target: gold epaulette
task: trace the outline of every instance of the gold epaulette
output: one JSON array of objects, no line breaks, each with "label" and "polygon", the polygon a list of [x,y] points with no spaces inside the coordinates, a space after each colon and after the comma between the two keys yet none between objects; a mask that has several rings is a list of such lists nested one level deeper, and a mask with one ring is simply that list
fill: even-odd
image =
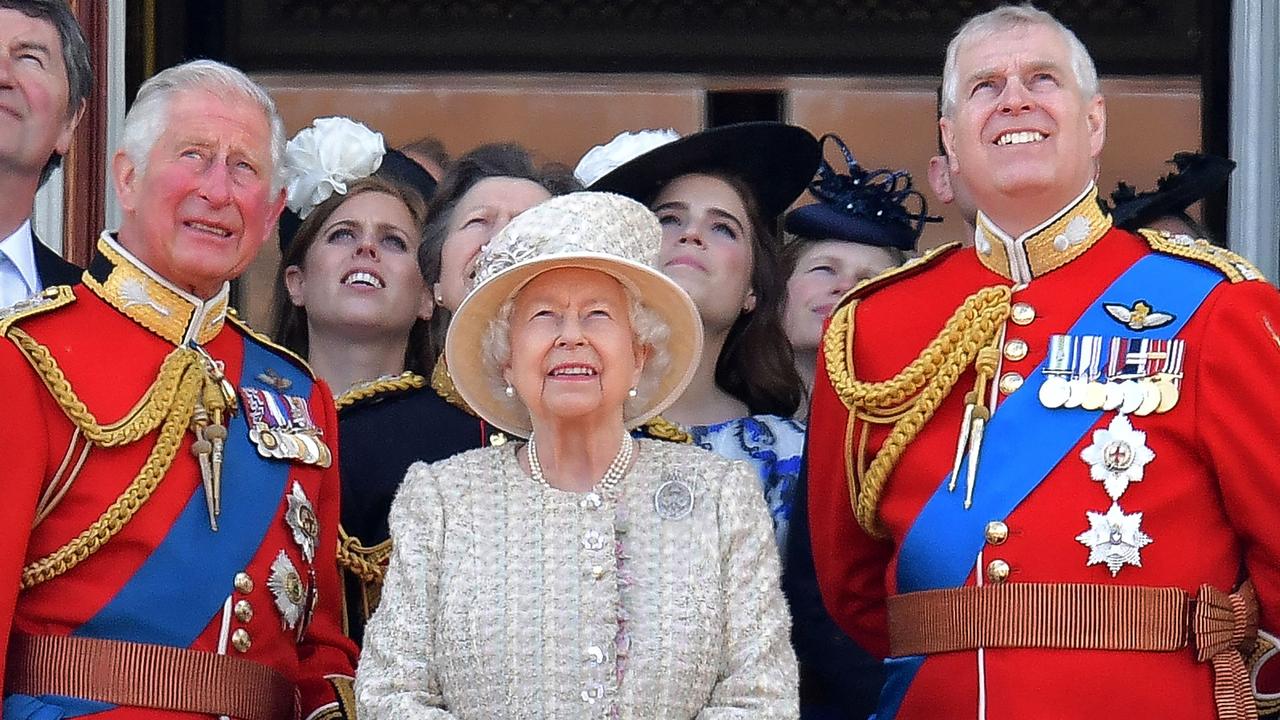
[{"label": "gold epaulette", "polygon": [[269,348],[292,362],[308,376],[314,380],[318,378],[307,361],[290,349],[279,344],[266,335],[254,329],[239,317],[238,313],[232,309],[228,309],[227,320],[233,325],[255,341]]},{"label": "gold epaulette", "polygon": [[957,241],[936,247],[915,258],[910,259],[901,265],[889,268],[876,275],[859,282],[842,296],[836,307],[839,308],[853,300],[864,297],[872,291],[892,282],[912,276],[961,246]]},{"label": "gold epaulette", "polygon": [[39,294],[6,307],[0,308],[0,335],[6,334],[11,326],[26,318],[42,314],[68,305],[74,302],[76,298],[71,286],[61,285],[48,287]]},{"label": "gold epaulette", "polygon": [[1236,283],[1251,280],[1264,280],[1263,275],[1254,265],[1241,256],[1229,250],[1215,246],[1203,238],[1195,239],[1185,235],[1175,235],[1165,231],[1146,228],[1141,228],[1138,232],[1141,237],[1146,240],[1154,251],[1191,260],[1218,270],[1232,283]]},{"label": "gold epaulette", "polygon": [[398,376],[384,377],[356,384],[335,398],[336,409],[341,410],[356,404],[364,400],[388,393],[409,391],[426,387],[427,381],[424,377],[411,371],[405,371]]}]

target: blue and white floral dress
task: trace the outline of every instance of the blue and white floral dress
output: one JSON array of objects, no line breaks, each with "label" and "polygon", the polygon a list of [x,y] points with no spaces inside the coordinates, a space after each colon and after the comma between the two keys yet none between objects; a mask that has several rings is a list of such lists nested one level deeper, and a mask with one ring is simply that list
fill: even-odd
[{"label": "blue and white floral dress", "polygon": [[804,448],[806,426],[794,419],[771,415],[753,415],[710,425],[691,426],[688,430],[694,444],[730,459],[746,461],[755,468],[773,521],[775,536],[781,557],[786,557],[786,545]]}]

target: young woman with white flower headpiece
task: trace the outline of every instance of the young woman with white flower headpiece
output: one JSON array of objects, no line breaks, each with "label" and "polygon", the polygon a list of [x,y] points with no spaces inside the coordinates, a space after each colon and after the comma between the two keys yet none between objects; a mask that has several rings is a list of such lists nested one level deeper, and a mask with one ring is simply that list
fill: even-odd
[{"label": "young woman with white flower headpiece", "polygon": [[628,432],[677,399],[694,372],[703,338],[697,312],[686,292],[652,267],[662,243],[662,229],[642,204],[614,194],[575,193],[545,201],[515,218],[479,253],[474,280],[447,333],[446,354],[459,394],[487,421],[529,442],[482,448],[409,470],[390,513],[394,546],[381,604],[368,626],[356,683],[356,708],[365,720],[529,718],[787,719],[798,716],[796,668],[770,524],[752,468],[691,446],[631,437]]},{"label": "young woman with white flower headpiece", "polygon": [[276,291],[276,339],[308,361],[337,394],[342,492],[342,528],[339,558],[345,574],[348,632],[357,642],[375,602],[388,547],[386,516],[393,495],[408,466],[431,450],[415,440],[429,427],[444,455],[470,447],[461,431],[451,436],[448,423],[438,419],[451,409],[431,392],[425,379],[427,322],[433,309],[431,295],[417,268],[416,253],[426,221],[426,203],[436,187],[429,174],[404,156],[386,149],[381,135],[343,116],[318,119],[287,143],[285,164],[288,211],[279,224],[282,259]]}]

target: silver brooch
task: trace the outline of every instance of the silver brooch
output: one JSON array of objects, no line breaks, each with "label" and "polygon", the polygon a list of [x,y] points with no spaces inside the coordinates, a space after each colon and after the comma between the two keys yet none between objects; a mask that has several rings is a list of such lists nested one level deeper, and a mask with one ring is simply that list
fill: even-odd
[{"label": "silver brooch", "polygon": [[289,629],[294,629],[302,618],[306,610],[307,592],[301,577],[296,568],[285,552],[281,550],[271,565],[271,571],[267,584],[274,597],[275,603],[281,614],[284,626]]},{"label": "silver brooch", "polygon": [[1076,537],[1077,541],[1089,548],[1090,552],[1087,565],[1105,564],[1114,578],[1125,564],[1142,567],[1140,549],[1152,543],[1152,538],[1140,529],[1143,513],[1125,514],[1118,504],[1113,503],[1107,513],[1087,511],[1090,529]]},{"label": "silver brooch", "polygon": [[658,516],[665,520],[679,520],[690,515],[694,504],[693,491],[689,484],[682,479],[672,476],[667,476],[671,478],[661,484],[654,495],[654,506]]},{"label": "silver brooch", "polygon": [[287,498],[288,508],[286,512],[286,521],[292,532],[293,538],[301,549],[304,556],[308,563],[314,563],[315,549],[319,532],[319,523],[313,507],[300,485],[295,481]]}]

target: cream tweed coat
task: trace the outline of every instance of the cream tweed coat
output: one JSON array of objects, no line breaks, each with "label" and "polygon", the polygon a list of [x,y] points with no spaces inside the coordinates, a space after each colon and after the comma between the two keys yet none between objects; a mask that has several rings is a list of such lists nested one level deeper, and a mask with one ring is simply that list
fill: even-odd
[{"label": "cream tweed coat", "polygon": [[[411,466],[390,513],[394,549],[379,609],[368,625],[355,689],[361,720],[533,718],[797,718],[797,665],[789,640],[789,617],[779,586],[779,563],[767,512],[751,468],[690,446],[642,439],[634,468],[609,494],[563,492],[534,482],[518,465],[513,444],[474,450],[434,464]],[[669,480],[692,491],[693,509],[685,517],[663,519],[656,509],[656,493]]]}]

